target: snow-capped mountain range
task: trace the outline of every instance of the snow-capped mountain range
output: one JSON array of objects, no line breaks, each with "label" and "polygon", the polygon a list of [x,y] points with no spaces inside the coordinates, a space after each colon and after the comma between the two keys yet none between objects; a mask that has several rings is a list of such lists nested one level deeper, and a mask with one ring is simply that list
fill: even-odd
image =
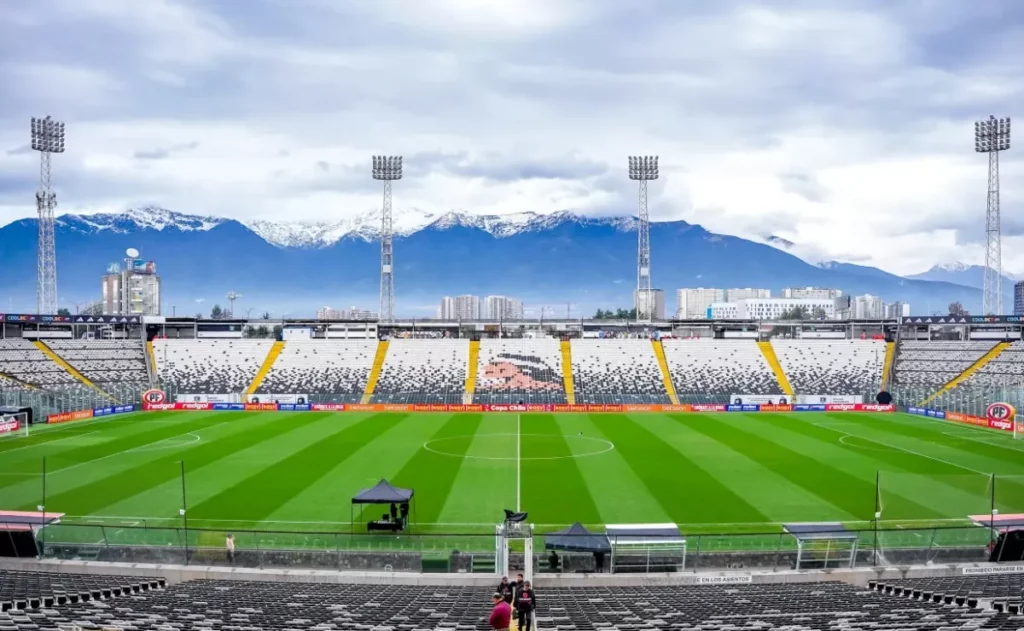
[{"label": "snow-capped mountain range", "polygon": [[[543,231],[561,223],[572,222],[590,225],[607,225],[621,231],[636,231],[636,218],[628,217],[593,219],[565,211],[543,214],[530,212],[500,215],[481,215],[452,211],[439,215],[416,209],[394,210],[392,222],[395,236],[406,237],[427,228],[446,230],[455,227],[477,228],[497,238],[511,237],[518,234]],[[241,220],[240,223],[272,245],[285,248],[327,248],[346,238],[357,238],[367,242],[378,240],[381,232],[381,210],[377,209],[361,215],[336,222],[284,222],[260,220]],[[148,206],[115,214],[65,215],[56,220],[59,225],[82,232],[110,232],[124,234],[141,229],[163,230],[167,228],[175,228],[183,232],[207,231],[229,220],[221,218],[189,215],[153,206]]]},{"label": "snow-capped mountain range", "polygon": [[[213,302],[230,290],[243,294],[253,309],[310,315],[323,304],[374,306],[379,291],[379,211],[332,223],[249,221],[183,214],[152,206],[113,214],[63,215],[56,222],[58,288],[62,300],[96,300],[103,272],[131,246],[158,264],[167,311],[190,314],[200,300]],[[630,306],[636,275],[636,219],[632,217],[591,218],[568,212],[490,216],[455,211],[437,215],[405,208],[395,212],[396,311],[403,316],[433,314],[441,296],[468,293],[514,295],[530,305],[577,304],[578,313]],[[914,277],[901,277],[873,267],[833,261],[813,265],[793,255],[789,242],[772,237],[760,242],[714,233],[684,221],[664,221],[651,224],[652,280],[665,291],[668,314],[674,313],[674,289],[685,287],[762,287],[777,292],[781,287],[810,286],[838,288],[850,295],[874,294],[886,301],[910,301],[915,315],[942,312],[956,300],[975,313],[981,304],[979,267],[947,264]],[[0,283],[10,310],[34,306],[37,220],[22,219],[0,227]],[[1012,281],[1006,281],[1003,292],[1012,297]]]}]

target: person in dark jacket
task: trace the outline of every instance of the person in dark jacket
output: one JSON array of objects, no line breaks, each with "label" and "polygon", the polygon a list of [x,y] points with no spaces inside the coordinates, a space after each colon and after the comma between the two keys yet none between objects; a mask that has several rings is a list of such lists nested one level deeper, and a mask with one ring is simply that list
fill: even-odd
[{"label": "person in dark jacket", "polygon": [[508,577],[503,577],[497,589],[497,593],[501,595],[502,599],[511,607],[513,603],[514,599],[515,588],[514,584],[509,581]]},{"label": "person in dark jacket", "polygon": [[511,609],[508,603],[505,602],[500,593],[495,593],[492,597],[494,607],[489,617],[488,621],[491,627],[495,631],[508,631],[511,620]]},{"label": "person in dark jacket", "polygon": [[536,606],[536,596],[529,581],[525,581],[521,589],[517,591],[516,598],[516,608],[518,625],[519,631],[531,631],[533,616]]}]

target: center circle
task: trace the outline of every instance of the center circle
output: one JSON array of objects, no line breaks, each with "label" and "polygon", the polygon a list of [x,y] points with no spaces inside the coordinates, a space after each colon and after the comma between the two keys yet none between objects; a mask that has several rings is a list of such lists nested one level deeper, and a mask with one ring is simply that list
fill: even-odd
[{"label": "center circle", "polygon": [[[528,461],[551,460],[588,457],[604,454],[614,449],[614,444],[608,440],[581,435],[572,436],[545,434],[488,433],[484,434],[452,436],[430,440],[422,444],[425,450],[439,455],[469,459],[488,460]],[[544,448],[545,443],[571,440],[581,441],[588,445],[587,451],[565,455],[529,455],[530,451],[542,453],[549,450]],[[518,436],[520,455],[516,455],[516,440]]]}]

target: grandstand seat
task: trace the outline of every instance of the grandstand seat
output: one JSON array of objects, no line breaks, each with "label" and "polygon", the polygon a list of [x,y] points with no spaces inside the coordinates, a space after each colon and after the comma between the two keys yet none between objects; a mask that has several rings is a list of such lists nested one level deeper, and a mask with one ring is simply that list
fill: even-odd
[{"label": "grandstand seat", "polygon": [[1024,383],[1024,342],[1016,341],[958,385],[965,388],[1015,386]]},{"label": "grandstand seat", "polygon": [[934,391],[947,383],[960,374],[993,348],[995,342],[987,341],[931,341],[908,340],[900,342],[895,361],[894,374],[894,383],[900,386]]},{"label": "grandstand seat", "polygon": [[[0,575],[0,629],[15,621],[11,617],[9,610],[49,608],[77,603],[141,594],[166,587],[165,579],[127,576],[3,570]],[[56,619],[60,614],[51,610],[42,622],[51,622],[50,615]],[[17,624],[15,628],[39,629],[35,624]],[[55,624],[44,624],[41,628],[57,628]]]},{"label": "grandstand seat", "polygon": [[233,339],[229,340],[201,340],[155,339],[153,343],[158,377],[164,385],[172,387],[181,393],[212,394],[228,394],[244,392],[255,378],[273,344],[272,340]]},{"label": "grandstand seat", "polygon": [[572,366],[576,402],[585,404],[670,403],[659,364],[650,340],[643,339],[620,338],[616,339],[587,339],[571,341]]},{"label": "grandstand seat", "polygon": [[441,403],[458,404],[462,402],[468,370],[469,339],[397,339],[390,341],[387,354],[375,388],[373,402],[384,403]]},{"label": "grandstand seat", "polygon": [[728,397],[733,394],[782,395],[777,379],[758,345],[753,340],[720,340],[703,338],[694,340],[686,339],[666,339],[662,341],[665,355],[677,394],[681,403],[728,402]]},{"label": "grandstand seat", "polygon": [[912,579],[889,579],[870,583],[870,587],[882,593],[908,598],[918,599],[936,603],[966,605],[971,601],[988,600],[999,609],[1006,611],[1012,606],[1018,613],[1022,613],[1022,592],[1024,592],[1024,574],[1006,574],[935,577]]},{"label": "grandstand seat", "polygon": [[85,389],[80,382],[36,347],[31,341],[23,339],[0,340],[0,372],[28,384],[44,389],[60,389],[64,390]]},{"label": "grandstand seat", "polygon": [[143,340],[75,340],[57,339],[47,341],[47,346],[85,377],[102,389],[107,383],[130,384],[142,387],[149,386],[149,377],[146,365],[146,352]]},{"label": "grandstand seat", "polygon": [[879,390],[886,351],[886,342],[881,340],[836,339],[832,340],[773,340],[771,343],[782,368],[796,395],[872,395]]},{"label": "grandstand seat", "polygon": [[300,340],[287,342],[257,391],[261,394],[306,394],[321,402],[359,402],[369,379],[379,341],[374,340]]},{"label": "grandstand seat", "polygon": [[566,403],[560,342],[555,339],[527,339],[503,338],[481,340],[478,361],[474,399],[475,403]]}]

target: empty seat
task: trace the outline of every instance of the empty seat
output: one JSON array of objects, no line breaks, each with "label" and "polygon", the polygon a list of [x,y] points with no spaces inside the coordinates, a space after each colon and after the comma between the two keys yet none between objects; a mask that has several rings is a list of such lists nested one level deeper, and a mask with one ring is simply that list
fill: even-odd
[{"label": "empty seat", "polygon": [[385,360],[375,388],[373,401],[383,403],[462,403],[468,371],[469,339],[397,339],[390,342]]},{"label": "empty seat", "polygon": [[575,399],[577,403],[610,404],[635,403],[670,403],[660,367],[650,339],[625,339],[587,339],[571,341],[572,368],[574,379]]},{"label": "empty seat", "polygon": [[316,400],[342,403],[359,401],[367,385],[378,346],[378,340],[303,340],[287,342],[257,391],[262,394],[296,394],[317,395]]},{"label": "empty seat", "polygon": [[566,399],[560,343],[557,339],[526,339],[505,338],[481,340],[480,344],[474,398],[475,403],[565,403]]},{"label": "empty seat", "polygon": [[752,340],[720,340],[704,339],[667,339],[662,341],[666,358],[680,402],[727,402],[729,394],[778,395],[783,394],[775,375],[757,344]]},{"label": "empty seat", "polygon": [[171,386],[181,393],[214,394],[242,393],[251,384],[266,358],[273,344],[271,340],[197,340],[155,339],[153,343],[158,376],[163,384]]},{"label": "empty seat", "polygon": [[877,391],[880,385],[886,350],[885,340],[840,339],[836,340],[772,340],[772,345],[780,364],[796,395],[870,395]]}]

